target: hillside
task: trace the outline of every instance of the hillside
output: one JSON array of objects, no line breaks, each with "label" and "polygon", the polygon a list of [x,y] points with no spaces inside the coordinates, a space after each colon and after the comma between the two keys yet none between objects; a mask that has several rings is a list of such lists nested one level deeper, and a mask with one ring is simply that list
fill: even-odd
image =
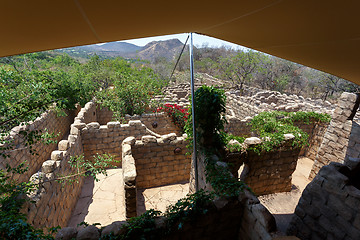
[{"label": "hillside", "polygon": [[56,50],[60,52],[65,52],[72,56],[77,57],[81,57],[85,58],[96,54],[105,58],[112,57],[139,58],[145,60],[154,61],[157,57],[165,58],[171,60],[179,54],[183,45],[183,43],[177,39],[169,39],[171,40],[159,41],[154,41],[149,43],[143,47],[138,46],[130,43],[120,42],[113,42],[107,43],[100,45],[90,45]]},{"label": "hillside", "polygon": [[171,60],[175,57],[178,56],[183,46],[183,43],[177,39],[170,39],[172,40],[158,41],[154,41],[149,43],[142,48],[142,50],[137,53],[137,57],[138,56],[142,59],[151,61],[156,59],[158,57],[162,57]]}]

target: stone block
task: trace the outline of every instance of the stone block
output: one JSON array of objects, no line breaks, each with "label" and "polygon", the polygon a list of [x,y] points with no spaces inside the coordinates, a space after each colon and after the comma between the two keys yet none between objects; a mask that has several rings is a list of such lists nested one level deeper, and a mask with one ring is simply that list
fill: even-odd
[{"label": "stone block", "polygon": [[250,145],[261,144],[262,141],[260,141],[262,140],[256,137],[249,137],[251,138],[246,138],[244,142],[245,144]]},{"label": "stone block", "polygon": [[105,235],[109,235],[111,233],[116,236],[121,235],[124,233],[125,233],[126,227],[128,225],[126,221],[117,221],[105,227],[104,228],[101,233],[101,236],[104,237]]},{"label": "stone block", "polygon": [[42,168],[41,169],[43,173],[50,173],[54,171],[56,166],[56,161],[54,160],[49,160],[45,161],[42,165]]},{"label": "stone block", "polygon": [[61,160],[63,159],[64,151],[60,151],[56,150],[52,152],[51,155],[51,160]]},{"label": "stone block", "polygon": [[131,155],[132,154],[132,150],[131,145],[127,144],[123,144],[122,149],[122,154],[123,158],[125,156]]},{"label": "stone block", "polygon": [[100,124],[97,122],[90,122],[92,123],[88,123],[87,126],[88,129],[91,130],[99,129],[100,128]]},{"label": "stone block", "polygon": [[127,138],[123,140],[122,144],[125,144],[134,145],[136,141],[135,137],[134,137],[130,136],[132,137],[127,137]]},{"label": "stone block", "polygon": [[62,151],[66,151],[68,149],[69,145],[69,141],[67,140],[61,140],[58,144],[58,150]]},{"label": "stone block", "polygon": [[129,126],[142,126],[142,124],[140,120],[130,120],[128,123]]},{"label": "stone block", "polygon": [[100,234],[98,228],[92,225],[91,225],[79,230],[76,237],[77,240],[98,240],[100,238]]},{"label": "stone block", "polygon": [[148,135],[146,136],[142,136],[141,140],[142,140],[143,143],[156,143],[157,141],[155,136]]},{"label": "stone block", "polygon": [[77,235],[77,231],[76,228],[70,227],[64,227],[66,228],[61,228],[58,232],[55,237],[55,240],[70,240],[75,239]]},{"label": "stone block", "polygon": [[109,129],[116,128],[120,128],[121,126],[120,122],[116,121],[117,122],[109,122],[108,121],[107,126]]}]

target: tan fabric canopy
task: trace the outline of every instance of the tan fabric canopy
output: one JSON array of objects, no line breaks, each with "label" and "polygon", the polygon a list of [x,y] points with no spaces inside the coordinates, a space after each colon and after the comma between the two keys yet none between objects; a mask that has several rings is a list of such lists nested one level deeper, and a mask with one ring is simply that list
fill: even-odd
[{"label": "tan fabric canopy", "polygon": [[280,57],[340,76],[355,83],[360,84],[360,12],[360,1],[352,0],[239,0],[210,1],[188,0],[179,1],[159,0],[145,1],[103,0],[99,1],[87,0],[25,0],[21,1],[2,1],[0,10],[2,18],[0,25],[1,32],[0,43],[0,56],[5,56],[37,51],[136,38],[187,32],[195,32],[225,40]]}]

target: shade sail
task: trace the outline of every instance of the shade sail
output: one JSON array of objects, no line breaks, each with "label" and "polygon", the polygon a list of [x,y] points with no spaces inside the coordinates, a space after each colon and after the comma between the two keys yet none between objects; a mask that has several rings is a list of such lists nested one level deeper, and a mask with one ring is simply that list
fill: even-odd
[{"label": "shade sail", "polygon": [[360,1],[304,0],[262,0],[210,1],[188,0],[178,1],[160,0],[144,1],[104,0],[100,1],[86,0],[26,0],[22,1],[1,1],[1,18],[0,57],[30,52],[137,38],[187,32],[196,32],[221,39],[283,58],[333,74],[351,81],[360,85],[360,13]]}]

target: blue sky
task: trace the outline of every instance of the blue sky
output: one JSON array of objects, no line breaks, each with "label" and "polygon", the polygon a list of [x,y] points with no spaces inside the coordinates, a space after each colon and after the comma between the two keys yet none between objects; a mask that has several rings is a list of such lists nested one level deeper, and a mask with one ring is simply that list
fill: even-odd
[{"label": "blue sky", "polygon": [[[241,48],[245,48],[244,47],[229,42],[214,38],[203,35],[195,34],[193,34],[193,42],[195,46],[200,47],[204,44],[206,44],[210,47],[218,47],[225,46],[237,49]],[[154,37],[144,38],[129,40],[122,41],[122,42],[126,42],[134,44],[139,46],[143,46],[152,41],[156,41],[172,39],[176,38],[180,40],[181,42],[185,43],[186,39],[188,35],[187,33],[182,33],[184,34],[180,34],[166,35]]]}]

